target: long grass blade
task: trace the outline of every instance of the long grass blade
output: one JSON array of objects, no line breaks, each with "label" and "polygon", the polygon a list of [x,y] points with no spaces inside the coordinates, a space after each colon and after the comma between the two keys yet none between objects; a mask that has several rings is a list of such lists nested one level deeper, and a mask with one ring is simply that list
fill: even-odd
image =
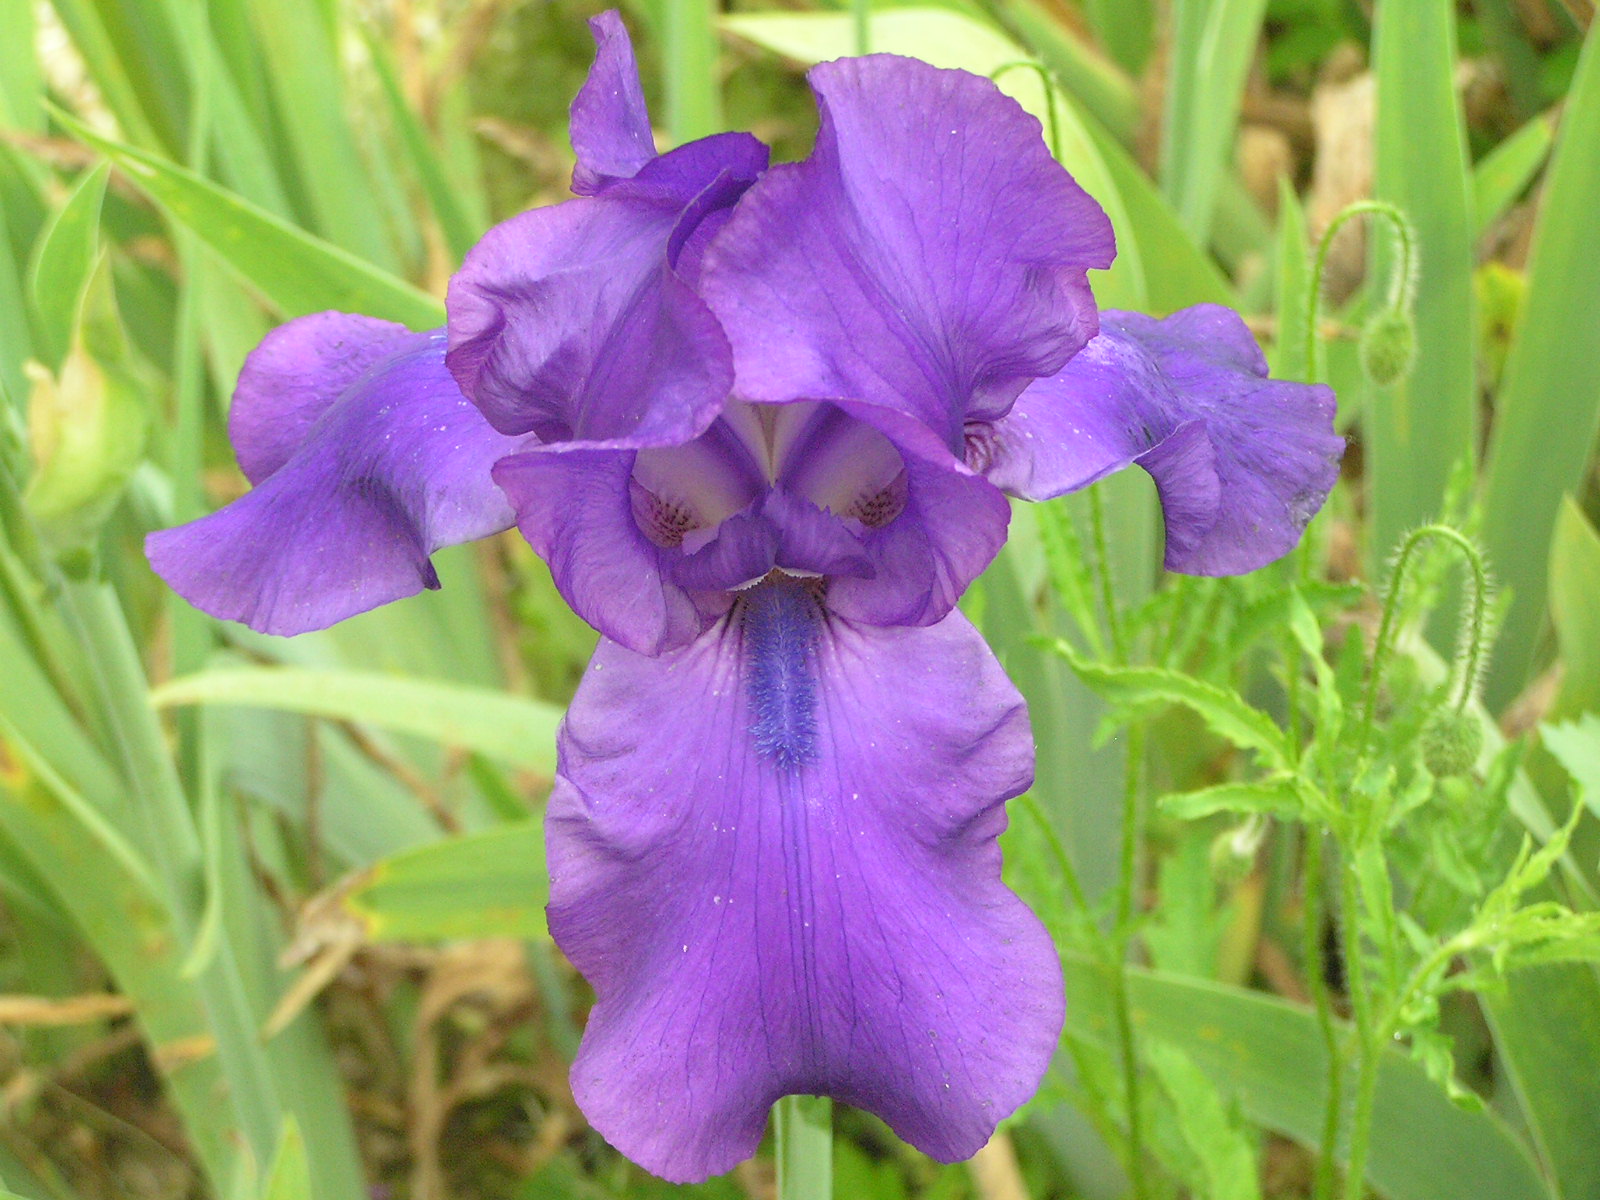
[{"label": "long grass blade", "polygon": [[[1450,0],[1388,0],[1379,6],[1374,37],[1378,101],[1376,148],[1376,195],[1406,211],[1417,232],[1421,272],[1416,311],[1416,359],[1409,377],[1388,388],[1376,388],[1366,426],[1372,513],[1368,560],[1380,564],[1406,530],[1437,516],[1451,470],[1475,453],[1477,405],[1472,282],[1473,211],[1463,123],[1454,81],[1455,9]],[[1388,230],[1373,226],[1374,296],[1397,267]]]},{"label": "long grass blade", "polygon": [[1504,989],[1483,997],[1484,1010],[1494,1032],[1497,1052],[1506,1069],[1541,1156],[1565,1198],[1600,1195],[1600,1153],[1596,1152],[1591,1115],[1600,1109],[1600,981],[1592,964],[1565,964],[1532,969],[1509,978]]},{"label": "long grass blade", "polygon": [[296,179],[308,196],[317,232],[331,242],[388,271],[398,270],[398,259],[374,213],[372,172],[360,152],[349,122],[338,49],[326,19],[311,0],[280,0],[272,5],[255,5],[250,8],[258,53],[263,57],[270,89],[296,165]]},{"label": "long grass blade", "polygon": [[1499,144],[1479,161],[1473,172],[1475,234],[1481,237],[1499,220],[1528,187],[1546,161],[1555,139],[1555,123],[1549,114],[1542,114],[1531,120]]},{"label": "long grass blade", "polygon": [[[1313,1147],[1321,1137],[1327,1054],[1313,1013],[1278,999],[1210,982],[1133,969],[1129,978],[1130,999],[1141,1030],[1182,1048],[1253,1119]],[[1505,1123],[1489,1111],[1457,1107],[1417,1064],[1397,1049],[1385,1050],[1380,1072],[1367,1175],[1368,1183],[1390,1200],[1458,1200],[1466,1196],[1494,1197],[1498,1200],[1554,1200],[1534,1161]],[[1070,957],[1066,960],[1069,1028],[1103,1042],[1113,1035],[1106,968]]]},{"label": "long grass blade", "polygon": [[435,942],[467,937],[549,938],[544,911],[549,889],[542,821],[534,820],[508,824],[409,850],[371,866],[344,899],[346,908],[361,921],[366,938],[375,941]]},{"label": "long grass blade", "polygon": [[1241,104],[1245,78],[1258,37],[1266,6],[1265,0],[1176,0],[1172,6],[1173,36],[1172,72],[1166,88],[1160,173],[1164,193],[1177,212],[1182,226],[1198,244],[1208,243],[1221,179],[1229,159]]},{"label": "long grass blade", "polygon": [[82,123],[61,113],[60,119],[84,142],[105,154],[177,221],[194,232],[236,272],[255,287],[287,317],[329,309],[362,312],[422,328],[443,324],[443,306],[439,301],[343,249],[320,240],[201,177],[166,160],[99,135]]},{"label": "long grass blade", "polygon": [[1517,335],[1508,356],[1489,448],[1483,493],[1484,537],[1494,569],[1514,595],[1496,651],[1497,665],[1487,685],[1491,704],[1504,704],[1520,691],[1534,662],[1545,620],[1546,556],[1562,494],[1576,488],[1591,457],[1600,423],[1600,371],[1596,370],[1596,347],[1600,345],[1600,256],[1593,252],[1592,198],[1600,194],[1600,32],[1590,30],[1567,102],[1560,136],[1548,174],[1530,258],[1528,292]]},{"label": "long grass blade", "polygon": [[466,747],[523,767],[548,772],[554,769],[554,734],[563,712],[555,706],[486,689],[351,670],[329,671],[289,668],[222,668],[166,683],[151,695],[158,706],[200,703],[246,704],[372,724],[436,739],[445,744]]}]

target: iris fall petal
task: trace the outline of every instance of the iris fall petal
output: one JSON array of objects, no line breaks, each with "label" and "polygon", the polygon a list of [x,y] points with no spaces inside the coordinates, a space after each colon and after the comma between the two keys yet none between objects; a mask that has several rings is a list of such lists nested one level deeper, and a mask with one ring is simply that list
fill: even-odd
[{"label": "iris fall petal", "polygon": [[976,632],[959,612],[928,628],[877,628],[823,616],[813,592],[791,580],[759,585],[691,647],[650,659],[603,641],[574,701],[561,737],[559,775],[548,818],[552,934],[598,993],[573,1073],[574,1093],[593,1125],[629,1157],[670,1180],[695,1180],[727,1170],[756,1149],[770,1104],[786,1093],[822,1093],[875,1112],[909,1142],[947,1162],[971,1155],[1035,1088],[1055,1048],[1063,1014],[1059,963],[1043,926],[999,880],[1003,802],[1029,785],[1034,757],[1024,704]]},{"label": "iris fall petal", "polygon": [[997,485],[1027,499],[1045,499],[1080,488],[1136,462],[1151,473],[1160,493],[1167,533],[1166,564],[1169,570],[1202,575],[1236,574],[1258,568],[1290,551],[1334,484],[1344,443],[1333,431],[1334,395],[1328,387],[1270,379],[1260,349],[1238,315],[1219,305],[1199,305],[1161,320],[1130,312],[1104,312],[1099,335],[1060,372],[1029,387],[1006,416],[975,434],[969,459]]},{"label": "iris fall petal", "polygon": [[245,364],[237,402],[244,412],[232,422],[241,457],[257,486],[245,496],[202,519],[148,536],[146,551],[155,572],[196,607],[267,633],[288,635],[317,629],[439,583],[428,558],[436,548],[494,534],[512,523],[511,508],[488,474],[493,464],[521,443],[494,431],[460,392],[445,366],[444,331],[415,335],[388,323],[324,313],[288,323],[272,334]]}]

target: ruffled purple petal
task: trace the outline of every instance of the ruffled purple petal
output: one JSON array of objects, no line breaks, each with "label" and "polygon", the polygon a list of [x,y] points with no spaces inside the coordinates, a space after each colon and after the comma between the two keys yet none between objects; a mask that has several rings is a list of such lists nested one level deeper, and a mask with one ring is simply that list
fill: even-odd
[{"label": "ruffled purple petal", "polygon": [[849,523],[779,485],[767,494],[762,511],[778,533],[778,544],[774,554],[774,565],[787,571],[828,577],[832,579],[870,576],[876,570],[857,532],[861,528],[858,521]]},{"label": "ruffled purple petal", "polygon": [[598,52],[587,78],[571,106],[569,133],[577,158],[571,189],[581,195],[594,195],[613,180],[631,178],[656,156],[650,120],[629,35],[617,11],[609,9],[588,21]]},{"label": "ruffled purple petal", "polygon": [[288,462],[303,444],[310,429],[339,397],[372,367],[412,342],[415,336],[404,326],[364,315],[330,311],[294,319],[270,331],[242,365],[228,416],[229,435],[241,470],[252,483],[259,483]]},{"label": "ruffled purple petal", "polygon": [[881,405],[920,419],[955,451],[966,419],[999,417],[1032,379],[1056,372],[1096,331],[1096,315],[1084,268],[1109,266],[1114,252],[1111,228],[1103,212],[1047,153],[1036,121],[985,79],[891,55],[824,63],[810,72],[822,119],[815,148],[805,163],[771,169],[751,190],[707,252],[702,289],[732,342],[740,394],[755,400],[833,399]]},{"label": "ruffled purple petal", "polygon": [[719,227],[725,213],[767,165],[767,149],[746,133],[717,134],[656,156],[630,42],[618,15],[612,10],[590,21],[598,49],[590,74],[573,105],[571,135],[579,157],[573,184],[581,199],[524,213],[489,230],[452,279],[448,293],[449,365],[461,388],[496,428],[507,434],[533,433],[545,442],[579,441],[605,449],[673,445],[688,441],[713,421],[732,385],[732,362],[723,332],[693,288],[704,241],[697,231]]},{"label": "ruffled purple petal", "polygon": [[439,583],[428,556],[441,547],[485,536],[510,526],[512,511],[489,475],[493,463],[522,444],[495,431],[460,393],[444,364],[444,331],[414,335],[382,322],[326,313],[292,322],[270,336],[246,363],[236,403],[245,409],[232,423],[241,457],[258,485],[245,496],[197,522],[150,534],[145,547],[154,571],[197,608],[266,633],[289,635],[317,629]]},{"label": "ruffled purple petal", "polygon": [[732,383],[730,358],[722,332],[702,302],[670,269],[665,248],[679,217],[672,208],[608,197],[580,199],[524,213],[490,230],[470,253],[449,287],[449,367],[463,390],[496,428],[508,434],[533,433],[546,442],[574,440],[612,448],[677,444],[696,435],[715,418]]},{"label": "ruffled purple petal", "polygon": [[711,540],[706,545],[677,557],[670,567],[671,579],[685,589],[712,592],[728,592],[750,584],[766,575],[775,565],[778,547],[778,530],[755,505],[719,523]]},{"label": "ruffled purple petal", "polygon": [[1045,499],[1080,488],[1136,462],[1156,480],[1165,516],[1167,569],[1191,574],[1224,576],[1253,570],[1289,552],[1334,485],[1344,441],[1333,433],[1335,398],[1328,387],[1269,379],[1261,351],[1237,314],[1222,306],[1200,304],[1162,320],[1127,312],[1102,313],[1101,333],[1059,373],[1028,388],[1007,415],[990,426],[969,427],[969,460],[1000,488],[1029,499]]},{"label": "ruffled purple petal", "polygon": [[731,206],[768,165],[769,149],[749,133],[727,131],[684,144],[652,160],[631,178],[610,184],[603,194],[609,199],[628,198],[684,212],[671,257],[676,258],[676,249],[709,213]]},{"label": "ruffled purple petal", "polygon": [[907,1141],[945,1162],[970,1156],[1035,1088],[1054,1052],[1064,1012],[1057,956],[1041,924],[999,880],[1003,802],[1030,784],[1033,754],[1024,704],[978,635],[958,612],[932,628],[872,628],[822,615],[812,592],[795,583],[761,585],[692,647],[650,659],[602,642],[561,732],[559,777],[548,814],[552,934],[598,995],[572,1074],[574,1094],[593,1126],[625,1154],[667,1180],[692,1181],[725,1171],[756,1150],[770,1105],[785,1093],[822,1093],[876,1113]]}]

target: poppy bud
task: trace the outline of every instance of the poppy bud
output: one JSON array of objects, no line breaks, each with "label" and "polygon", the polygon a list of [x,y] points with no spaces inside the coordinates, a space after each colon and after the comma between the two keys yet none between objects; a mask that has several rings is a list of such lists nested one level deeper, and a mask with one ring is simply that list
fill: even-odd
[{"label": "poppy bud", "polygon": [[1471,771],[1483,747],[1483,732],[1480,722],[1468,714],[1447,707],[1434,713],[1422,728],[1421,741],[1423,762],[1435,777],[1448,778],[1464,775]]},{"label": "poppy bud", "polygon": [[1401,381],[1409,374],[1415,357],[1416,341],[1414,323],[1409,313],[1401,308],[1390,308],[1379,313],[1369,320],[1363,330],[1359,346],[1360,360],[1364,372],[1373,383],[1386,387]]}]

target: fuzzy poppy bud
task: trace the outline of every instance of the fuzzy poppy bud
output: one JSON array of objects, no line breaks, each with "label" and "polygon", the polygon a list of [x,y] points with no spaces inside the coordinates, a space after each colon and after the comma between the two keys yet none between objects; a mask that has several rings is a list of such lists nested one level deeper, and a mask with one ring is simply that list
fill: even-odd
[{"label": "fuzzy poppy bud", "polygon": [[1471,716],[1448,707],[1433,713],[1422,729],[1421,742],[1423,762],[1435,777],[1448,778],[1464,775],[1471,771],[1483,747],[1483,732],[1480,722]]},{"label": "fuzzy poppy bud", "polygon": [[1360,360],[1364,372],[1373,383],[1386,387],[1403,380],[1410,372],[1415,355],[1416,339],[1414,323],[1409,313],[1402,308],[1390,308],[1379,313],[1369,320],[1363,329],[1359,345]]}]

